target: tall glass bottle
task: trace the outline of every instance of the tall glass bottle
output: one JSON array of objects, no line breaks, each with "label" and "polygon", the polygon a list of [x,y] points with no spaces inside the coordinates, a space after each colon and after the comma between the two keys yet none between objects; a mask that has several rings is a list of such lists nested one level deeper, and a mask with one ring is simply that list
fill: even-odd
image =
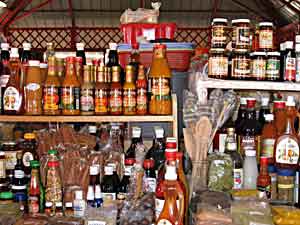
[{"label": "tall glass bottle", "polygon": [[31,170],[30,162],[33,160],[38,160],[38,158],[36,150],[37,146],[35,134],[33,133],[25,133],[24,136],[24,141],[22,146],[23,148],[23,153],[22,160],[24,167],[25,176],[28,182],[30,180]]},{"label": "tall glass bottle", "polygon": [[99,168],[98,165],[91,165],[89,171],[89,184],[87,194],[87,205],[91,207],[94,207],[95,205],[95,185],[97,178],[97,174],[99,177],[99,171],[98,173]]},{"label": "tall glass bottle", "polygon": [[21,114],[23,110],[22,108],[23,104],[23,91],[21,87],[20,88],[21,64],[19,58],[18,49],[16,48],[12,48],[11,50],[11,54],[9,63],[10,75],[9,80],[6,86],[3,97],[3,104],[4,114]]},{"label": "tall glass bottle", "polygon": [[10,75],[9,62],[10,57],[9,50],[9,44],[7,43],[1,43],[1,62],[0,67],[1,65],[0,85],[0,109],[1,115],[3,112],[3,97],[4,91],[9,80]]},{"label": "tall glass bottle", "polygon": [[23,52],[22,50],[21,60],[22,64],[24,64],[28,63],[28,61],[32,59],[31,50],[31,43],[23,43]]},{"label": "tall glass bottle", "polygon": [[112,82],[110,86],[110,91],[109,106],[109,110],[110,114],[115,115],[121,115],[122,113],[122,102],[123,104],[122,97],[122,86],[120,82],[120,71],[121,73],[120,67],[116,66],[112,67]]},{"label": "tall glass bottle", "polygon": [[130,62],[129,65],[133,66],[134,70],[134,80],[135,82],[138,76],[140,61],[140,59],[139,44],[137,43],[133,44],[132,45],[132,49],[130,58]]},{"label": "tall glass bottle", "polygon": [[262,197],[270,199],[271,197],[271,177],[269,176],[268,169],[268,158],[266,157],[261,157],[260,160],[260,172],[258,177],[257,178],[257,189],[259,192],[260,197]]},{"label": "tall glass bottle", "polygon": [[23,153],[19,152],[17,154],[17,164],[15,165],[14,172],[13,183],[11,188],[13,193],[20,193],[18,192],[26,193],[26,184],[27,184],[24,171],[24,167],[22,161],[22,154]]},{"label": "tall glass bottle", "polygon": [[50,42],[46,44],[47,48],[43,55],[43,60],[44,62],[48,62],[48,58],[51,57],[55,57],[55,53],[53,44],[54,43]]},{"label": "tall glass bottle", "polygon": [[242,133],[243,123],[246,117],[247,107],[247,98],[243,97],[241,97],[240,100],[240,106],[238,112],[238,116],[235,122],[235,129],[237,136],[238,150],[240,153],[241,145],[241,139]]},{"label": "tall glass bottle", "polygon": [[92,84],[91,69],[90,71],[91,67],[86,65],[84,67],[84,72],[83,83],[81,86],[81,96],[80,100],[81,108],[81,115],[93,115],[95,110],[94,97],[94,89],[95,87],[93,83]]},{"label": "tall glass bottle", "polygon": [[85,65],[86,65],[86,58],[84,49],[84,45],[85,47],[84,43],[76,43],[76,57],[81,57],[82,59],[82,64]]},{"label": "tall glass bottle", "polygon": [[66,71],[66,75],[64,80],[62,84],[62,97],[61,95],[62,103],[62,111],[63,115],[79,115],[80,113],[80,84],[75,73],[75,57],[69,57],[67,58]]},{"label": "tall glass bottle", "polygon": [[148,103],[147,92],[147,80],[145,76],[144,66],[143,65],[139,65],[137,78],[136,82],[137,96],[136,100],[137,104],[136,109],[136,114],[139,115],[143,115],[147,114],[147,107]]},{"label": "tall glass bottle", "polygon": [[120,201],[121,200],[125,199],[128,192],[128,190],[130,182],[130,177],[132,176],[134,163],[135,163],[135,159],[131,158],[127,158],[129,159],[125,159],[125,172],[123,177],[119,185],[118,186],[118,193],[117,197]]},{"label": "tall glass bottle", "polygon": [[119,60],[117,50],[117,44],[115,43],[109,43],[109,48],[110,48],[108,56],[108,64],[107,62],[106,66],[112,69],[115,66],[119,67],[120,71],[120,80],[121,84],[124,84],[125,80],[125,75],[124,71],[119,63]]},{"label": "tall glass bottle", "polygon": [[101,187],[104,204],[111,202],[112,200],[116,200],[117,189],[117,185],[118,185],[113,177],[113,167],[109,166],[105,166],[104,170],[105,172],[105,174],[102,180]]},{"label": "tall glass bottle", "polygon": [[152,96],[149,105],[149,113],[157,115],[167,115],[172,113],[171,89],[170,82],[172,76],[171,71],[168,64],[166,56],[166,45],[162,44],[158,44],[154,46],[153,58],[152,63],[150,68],[149,77],[151,80],[151,90]]},{"label": "tall glass bottle", "polygon": [[127,66],[126,67],[126,77],[125,82],[123,86],[123,114],[126,115],[135,115],[136,113],[136,88],[134,80],[134,67],[129,65]]},{"label": "tall glass bottle", "polygon": [[142,143],[141,130],[141,128],[139,127],[132,127],[132,138],[130,147],[128,149],[125,154],[125,159],[134,159],[135,161],[136,155],[136,145],[140,143]]},{"label": "tall glass bottle", "polygon": [[243,160],[240,154],[237,150],[237,143],[236,139],[235,130],[234,128],[227,128],[227,135],[225,143],[225,153],[229,155],[230,155],[231,158],[233,163],[233,189],[242,189],[243,181]]},{"label": "tall glass bottle", "polygon": [[99,66],[98,69],[97,79],[95,87],[95,114],[98,115],[104,115],[108,114],[109,110],[108,109],[108,103],[109,89],[109,85],[106,81],[105,83],[104,70],[104,66]]}]

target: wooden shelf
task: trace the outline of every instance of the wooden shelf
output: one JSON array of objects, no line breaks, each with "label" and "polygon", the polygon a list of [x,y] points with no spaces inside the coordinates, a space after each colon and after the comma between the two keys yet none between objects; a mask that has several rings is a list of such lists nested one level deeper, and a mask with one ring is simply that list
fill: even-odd
[{"label": "wooden shelf", "polygon": [[4,116],[0,116],[0,122],[22,122],[26,123],[35,122],[172,122],[174,121],[174,117],[173,115],[167,116],[155,116],[151,115],[141,116],[26,116],[18,115],[14,116],[2,115]]},{"label": "wooden shelf", "polygon": [[198,81],[198,87],[209,88],[231,89],[242,90],[260,90],[279,91],[300,91],[300,83],[285,82],[281,82],[259,81],[245,81],[229,80],[211,79],[210,79],[202,81]]}]

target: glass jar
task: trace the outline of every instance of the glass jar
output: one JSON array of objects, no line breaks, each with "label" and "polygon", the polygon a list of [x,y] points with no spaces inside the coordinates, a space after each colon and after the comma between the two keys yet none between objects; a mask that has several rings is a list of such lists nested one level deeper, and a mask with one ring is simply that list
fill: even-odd
[{"label": "glass jar", "polygon": [[259,23],[259,49],[263,51],[269,51],[273,49],[274,34],[274,30],[273,23],[271,22],[263,22]]},{"label": "glass jar", "polygon": [[266,53],[264,52],[253,52],[252,55],[251,60],[252,58],[251,65],[251,71],[252,79],[257,80],[265,80],[266,74]]},{"label": "glass jar", "polygon": [[227,36],[226,32],[228,23],[228,20],[224,18],[214,18],[212,22],[212,38],[211,40],[212,48],[225,48],[227,43]]},{"label": "glass jar", "polygon": [[277,184],[278,192],[277,199],[281,201],[283,201],[287,203],[292,203],[294,199],[294,188],[295,172],[294,170],[284,169],[278,169],[277,172]]},{"label": "glass jar", "polygon": [[279,81],[280,79],[280,52],[268,52],[267,55],[266,73],[266,80],[273,81]]},{"label": "glass jar", "polygon": [[235,19],[237,20],[232,20],[233,31],[232,44],[232,48],[243,49],[249,49],[250,47],[250,20],[248,19]]},{"label": "glass jar", "polygon": [[14,170],[14,168],[17,162],[17,146],[16,142],[4,142],[2,145],[2,149],[5,153],[5,161],[6,177],[10,186],[13,182]]},{"label": "glass jar", "polygon": [[242,80],[243,79],[249,79],[250,77],[250,57],[248,51],[245,49],[235,49],[234,52],[232,59],[232,66],[231,77],[234,79]]},{"label": "glass jar", "polygon": [[208,76],[212,78],[222,79],[226,79],[228,76],[228,58],[225,53],[225,49],[219,48],[212,48],[210,51],[209,63],[208,72]]}]

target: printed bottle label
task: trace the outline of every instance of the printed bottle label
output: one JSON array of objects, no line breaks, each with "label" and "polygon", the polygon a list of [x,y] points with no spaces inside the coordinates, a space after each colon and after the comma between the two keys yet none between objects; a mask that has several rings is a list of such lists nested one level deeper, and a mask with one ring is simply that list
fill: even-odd
[{"label": "printed bottle label", "polygon": [[276,163],[288,164],[293,165],[297,165],[299,157],[299,146],[297,142],[293,139],[288,137],[283,137],[285,138],[280,139],[277,144],[276,147]]},{"label": "printed bottle label", "polygon": [[209,60],[209,75],[212,76],[227,76],[228,74],[228,58],[224,57],[210,57]]},{"label": "printed bottle label", "polygon": [[212,33],[212,40],[211,40],[213,45],[216,44],[226,44],[227,38],[225,32],[226,27],[221,25],[217,26],[215,26],[217,25],[213,26]]},{"label": "printed bottle label", "polygon": [[64,110],[79,110],[80,108],[80,88],[74,87],[66,87],[62,88],[62,106]]},{"label": "printed bottle label", "polygon": [[274,77],[279,78],[280,70],[280,60],[274,59],[268,59],[267,63],[267,67],[266,72],[267,78],[272,78]]},{"label": "printed bottle label", "polygon": [[271,30],[264,30],[259,32],[259,48],[264,49],[272,49],[273,47],[273,31]]},{"label": "printed bottle label", "polygon": [[112,91],[111,89],[109,102],[110,106],[110,112],[122,112],[122,93],[120,89],[113,89]]},{"label": "printed bottle label", "polygon": [[165,78],[153,78],[152,81],[152,85],[151,90],[153,95],[156,96],[169,96],[170,92],[170,90],[169,79]]},{"label": "printed bottle label", "polygon": [[137,106],[137,111],[146,111],[147,109],[147,93],[146,89],[141,88],[137,90],[137,98],[136,102],[137,104],[136,108]]},{"label": "printed bottle label", "polygon": [[108,100],[107,91],[104,89],[96,89],[95,92],[95,112],[98,113],[107,113],[108,111]]},{"label": "printed bottle label", "polygon": [[28,205],[29,213],[34,213],[32,214],[39,213],[39,198],[35,196],[30,196],[28,199]]},{"label": "printed bottle label", "polygon": [[264,60],[253,60],[252,63],[252,74],[254,77],[255,78],[263,78],[265,77],[266,69],[266,61]]},{"label": "printed bottle label", "polygon": [[285,60],[285,65],[284,76],[284,80],[289,81],[295,81],[296,77],[296,59],[291,57],[287,57]]},{"label": "printed bottle label", "polygon": [[245,155],[245,152],[248,150],[254,150],[255,152],[256,148],[256,145],[255,136],[242,136],[241,139],[241,151],[242,155]]},{"label": "printed bottle label", "polygon": [[242,45],[249,45],[250,43],[250,27],[237,27],[236,30],[236,44],[237,46]]},{"label": "printed bottle label", "polygon": [[82,89],[81,92],[80,105],[81,103],[81,111],[86,112],[90,112],[94,111],[94,97],[93,90],[91,89]]},{"label": "printed bottle label", "polygon": [[8,87],[7,87],[4,93],[3,100],[4,110],[10,110],[17,111],[20,109],[22,101],[22,97],[19,92],[15,87],[10,87],[12,86]]},{"label": "printed bottle label", "polygon": [[16,164],[17,164],[17,152],[15,151],[8,151],[6,152],[5,153],[5,161],[6,161],[5,163],[6,169],[11,170],[13,170],[14,169]]},{"label": "printed bottle label", "polygon": [[34,156],[33,155],[31,152],[25,152],[23,155],[23,156],[22,160],[25,167],[30,167],[30,161],[34,160]]},{"label": "printed bottle label", "polygon": [[145,177],[143,178],[143,182],[144,192],[148,193],[151,192],[153,192],[154,193],[156,189],[156,179],[154,178]]},{"label": "printed bottle label", "polygon": [[41,86],[39,84],[35,83],[30,83],[26,85],[26,90],[31,91],[38,91],[38,88],[39,90]]},{"label": "printed bottle label", "polygon": [[24,178],[25,176],[24,171],[20,170],[15,170],[14,173],[14,177],[20,179]]},{"label": "printed bottle label", "polygon": [[109,202],[115,200],[116,200],[116,193],[106,193],[102,192],[102,197],[104,202]]},{"label": "printed bottle label", "polygon": [[130,90],[131,89],[127,90],[124,90],[123,95],[123,107],[128,109],[126,110],[128,111],[135,111],[136,105],[136,94],[135,90]]},{"label": "printed bottle label", "polygon": [[243,183],[243,169],[241,168],[239,169],[233,169],[233,176],[234,182],[233,189],[242,189]]},{"label": "printed bottle label", "polygon": [[6,173],[5,162],[2,158],[2,160],[0,160],[0,178],[6,178]]},{"label": "printed bottle label", "polygon": [[50,87],[45,87],[44,90],[44,110],[58,110],[59,108],[59,88],[57,87],[52,86]]},{"label": "printed bottle label", "polygon": [[267,138],[269,139],[264,139],[262,142],[261,156],[271,158],[273,158],[274,152],[275,139],[273,139]]}]

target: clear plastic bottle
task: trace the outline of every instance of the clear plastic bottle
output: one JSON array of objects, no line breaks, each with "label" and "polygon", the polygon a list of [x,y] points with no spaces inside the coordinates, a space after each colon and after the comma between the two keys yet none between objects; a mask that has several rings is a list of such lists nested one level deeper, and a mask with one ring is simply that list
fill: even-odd
[{"label": "clear plastic bottle", "polygon": [[246,153],[246,157],[245,158],[243,167],[244,173],[244,177],[243,188],[246,189],[256,189],[257,185],[258,170],[257,166],[256,155],[256,151],[254,150],[248,150],[244,153]]}]

